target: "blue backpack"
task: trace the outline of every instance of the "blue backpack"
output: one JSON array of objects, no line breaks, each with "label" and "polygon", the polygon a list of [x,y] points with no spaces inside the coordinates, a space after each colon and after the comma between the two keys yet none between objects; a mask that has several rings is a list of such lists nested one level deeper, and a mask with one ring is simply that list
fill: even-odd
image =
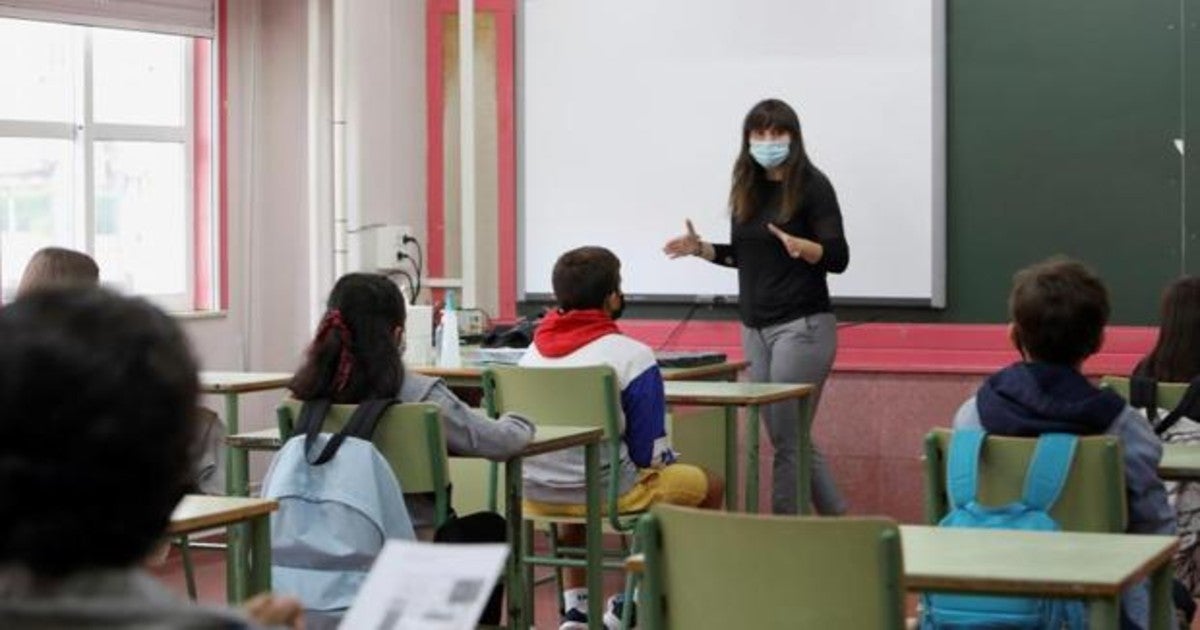
[{"label": "blue backpack", "polygon": [[[1051,433],[1040,436],[1027,471],[1022,497],[1019,501],[996,507],[984,506],[977,501],[978,465],[986,433],[979,430],[955,430],[951,441],[947,464],[947,485],[951,511],[940,521],[939,526],[1040,531],[1060,531],[1060,525],[1048,514],[1064,488],[1078,439],[1074,435]],[[1081,629],[1086,627],[1086,608],[1082,601],[1020,597],[984,596],[929,592],[922,595],[921,630],[985,628],[1038,629]]]},{"label": "blue backpack", "polygon": [[328,399],[304,402],[294,433],[275,456],[263,482],[262,497],[278,500],[278,510],[270,516],[272,555],[272,581],[275,592],[297,597],[304,605],[307,627],[333,627],[353,602],[377,555],[389,539],[416,540],[401,488],[389,464],[370,440],[381,417],[395,399],[363,401],[340,431],[331,434],[320,430],[332,404]]}]

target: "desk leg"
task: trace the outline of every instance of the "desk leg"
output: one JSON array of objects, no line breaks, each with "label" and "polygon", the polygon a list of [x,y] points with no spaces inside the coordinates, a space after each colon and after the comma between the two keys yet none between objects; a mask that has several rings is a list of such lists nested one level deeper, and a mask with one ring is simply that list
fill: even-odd
[{"label": "desk leg", "polygon": [[254,519],[250,522],[251,538],[251,561],[249,581],[249,595],[254,595],[271,591],[271,550],[270,527],[270,515],[264,515]]},{"label": "desk leg", "polygon": [[[245,600],[249,594],[248,576],[250,571],[247,544],[250,534],[249,527],[244,524],[237,524],[227,528],[226,576],[227,580],[227,602],[234,605]],[[248,451],[226,447],[226,468],[227,494],[231,496],[248,496]],[[225,398],[225,418],[228,434],[232,435],[239,432],[239,416],[238,393],[226,393]]]},{"label": "desk leg", "polygon": [[798,447],[796,468],[797,482],[797,507],[799,515],[806,515],[811,513],[812,447],[811,429],[812,423],[812,408],[813,396],[809,395],[800,399],[800,422],[797,449]]},{"label": "desk leg", "polygon": [[1149,580],[1150,592],[1150,630],[1169,630],[1176,626],[1175,611],[1172,595],[1172,585],[1174,570],[1174,561],[1169,559],[1154,572]]},{"label": "desk leg", "polygon": [[747,458],[745,511],[749,513],[757,513],[759,500],[759,460],[760,438],[760,409],[758,405],[750,405],[749,410],[747,433]]},{"label": "desk leg", "polygon": [[588,596],[588,624],[590,630],[603,630],[603,585],[602,548],[603,532],[601,524],[601,502],[599,466],[599,442],[590,442],[585,447],[585,478],[587,486],[586,541],[587,584]]},{"label": "desk leg", "polygon": [[506,504],[505,508],[510,549],[506,566],[506,576],[507,624],[509,629],[527,628],[531,625],[525,617],[524,605],[525,601],[522,579],[522,562],[525,551],[522,544],[523,532],[522,497],[522,467],[520,458],[514,458],[506,461]]},{"label": "desk leg", "polygon": [[724,506],[726,511],[737,511],[738,470],[737,407],[726,406],[724,410],[725,418],[725,444],[724,448],[725,466],[724,474],[725,492]]},{"label": "desk leg", "polygon": [[1120,625],[1120,596],[1109,598],[1096,598],[1088,601],[1088,612],[1089,622],[1087,627],[1093,630],[1117,630]]}]

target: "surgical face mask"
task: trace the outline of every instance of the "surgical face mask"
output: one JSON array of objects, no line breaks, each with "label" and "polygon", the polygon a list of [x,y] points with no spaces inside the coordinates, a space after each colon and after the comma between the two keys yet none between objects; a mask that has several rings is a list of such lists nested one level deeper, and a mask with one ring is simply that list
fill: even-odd
[{"label": "surgical face mask", "polygon": [[768,169],[775,168],[784,162],[787,158],[789,154],[789,142],[785,141],[777,141],[755,142],[751,141],[749,148],[749,152],[755,161],[759,163],[763,168]]}]

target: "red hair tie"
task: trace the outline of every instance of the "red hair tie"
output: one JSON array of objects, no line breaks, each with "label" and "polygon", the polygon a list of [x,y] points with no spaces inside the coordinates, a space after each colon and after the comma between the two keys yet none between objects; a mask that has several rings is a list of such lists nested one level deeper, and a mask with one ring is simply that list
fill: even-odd
[{"label": "red hair tie", "polygon": [[343,318],[340,309],[335,308],[328,311],[322,321],[317,334],[317,341],[322,340],[331,330],[337,332],[342,343],[334,380],[335,393],[339,393],[344,390],[348,383],[353,366],[353,356],[351,352],[351,338],[350,331]]}]

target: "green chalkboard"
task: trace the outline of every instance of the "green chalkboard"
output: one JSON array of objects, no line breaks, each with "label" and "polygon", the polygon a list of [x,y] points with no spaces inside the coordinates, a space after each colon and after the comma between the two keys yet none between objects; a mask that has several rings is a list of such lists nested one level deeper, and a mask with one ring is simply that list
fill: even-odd
[{"label": "green chalkboard", "polygon": [[1029,263],[1060,252],[1085,261],[1101,272],[1113,294],[1115,323],[1154,323],[1160,289],[1185,268],[1182,160],[1174,140],[1181,137],[1184,116],[1180,3],[1176,0],[949,0],[948,5],[948,307],[942,318],[953,321],[1003,321],[1012,272]]}]

